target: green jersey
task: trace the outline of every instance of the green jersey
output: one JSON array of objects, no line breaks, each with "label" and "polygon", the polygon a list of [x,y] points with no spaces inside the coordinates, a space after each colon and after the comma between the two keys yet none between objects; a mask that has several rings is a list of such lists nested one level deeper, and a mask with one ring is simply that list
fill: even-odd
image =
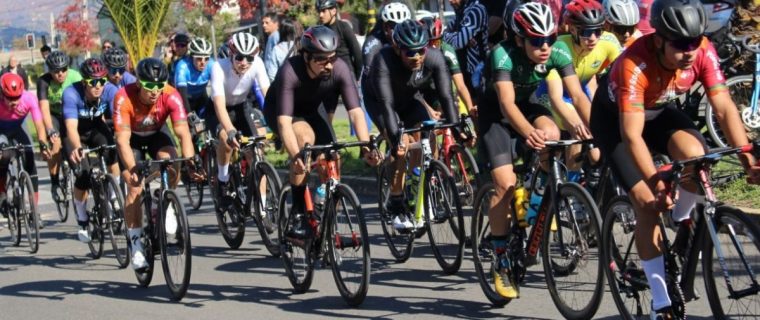
[{"label": "green jersey", "polygon": [[440,50],[443,52],[446,63],[451,75],[461,73],[461,68],[458,61],[455,50],[452,46],[445,42],[441,42]]},{"label": "green jersey", "polygon": [[514,84],[515,97],[515,101],[526,101],[535,90],[543,79],[546,78],[551,70],[557,70],[563,77],[569,75],[575,74],[573,67],[571,54],[565,43],[557,41],[552,47],[549,59],[545,64],[537,64],[530,60],[523,48],[515,46],[506,41],[502,41],[492,51],[490,59],[492,83],[503,81],[510,81]]},{"label": "green jersey", "polygon": [[50,107],[50,114],[61,115],[62,113],[62,98],[64,90],[73,83],[83,80],[81,74],[76,70],[68,68],[67,76],[62,84],[55,81],[50,73],[47,73],[38,79],[37,84],[37,94],[38,100],[48,100]]}]

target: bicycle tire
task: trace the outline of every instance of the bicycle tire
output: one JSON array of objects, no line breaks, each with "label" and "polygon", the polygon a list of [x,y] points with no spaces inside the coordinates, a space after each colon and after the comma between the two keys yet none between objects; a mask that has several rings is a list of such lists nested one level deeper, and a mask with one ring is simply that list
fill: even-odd
[{"label": "bicycle tire", "polygon": [[[120,268],[125,268],[129,265],[130,259],[128,246],[129,244],[129,238],[127,228],[127,224],[124,217],[124,200],[119,187],[112,175],[108,174],[105,177],[106,195],[108,195],[108,201],[104,201],[107,214],[106,224],[109,232],[109,236],[114,254]],[[110,197],[111,194],[115,194],[113,198]],[[120,209],[116,210],[114,204]]]},{"label": "bicycle tire", "polygon": [[476,161],[470,150],[458,144],[450,146],[449,152],[449,156],[446,160],[446,166],[454,177],[459,192],[459,196],[463,207],[472,206],[479,187],[482,183],[478,166]]},{"label": "bicycle tire", "polygon": [[39,217],[36,204],[32,180],[27,172],[23,171],[19,175],[19,185],[21,189],[20,202],[22,210],[21,210],[28,242],[31,253],[36,253],[39,248],[39,240],[40,236],[39,231]]},{"label": "bicycle tire", "polygon": [[285,235],[287,234],[293,224],[292,219],[297,219],[292,215],[291,208],[291,187],[287,184],[280,193],[278,207],[280,217],[278,231],[278,235],[281,242],[280,251],[280,255],[289,280],[296,293],[302,293],[307,291],[311,286],[314,272],[311,259],[311,253],[312,245],[311,241],[304,241],[303,245],[294,244],[293,241],[288,240]]},{"label": "bicycle tire", "polygon": [[[345,302],[350,306],[357,306],[363,303],[369,288],[371,266],[370,249],[370,243],[366,223],[359,200],[354,191],[347,184],[338,184],[333,192],[329,210],[329,221],[325,221],[328,225],[328,253],[333,276],[337,287]],[[347,262],[346,256],[353,253],[359,253],[351,261],[357,262]]]},{"label": "bicycle tire", "polygon": [[[243,212],[244,208],[241,207],[236,200],[234,200],[225,208],[218,207],[216,214],[217,223],[221,232],[223,238],[227,244],[231,249],[238,249],[242,244],[245,234],[245,218]],[[236,191],[240,182],[239,171],[231,163],[230,168],[230,179],[228,182],[228,188],[231,188]]]},{"label": "bicycle tire", "polygon": [[[493,195],[495,191],[493,183],[489,182],[480,187],[475,198],[470,237],[472,240],[472,252],[475,271],[481,288],[484,294],[494,307],[503,307],[512,300],[507,299],[498,294],[493,287],[494,281],[492,274],[493,264],[497,262],[493,249],[489,243],[490,229],[488,214],[488,210],[490,206],[490,199]],[[492,265],[486,268],[486,264]]]},{"label": "bicycle tire", "polygon": [[[586,189],[576,183],[568,182],[560,185],[555,195],[560,197],[559,204],[565,206],[552,209],[544,221],[544,230],[541,248],[543,266],[550,295],[560,313],[567,319],[592,319],[600,305],[604,291],[603,265],[599,257],[599,245],[591,246],[588,241],[589,235],[599,237],[600,215],[597,206]],[[559,242],[572,249],[555,254],[552,250],[555,246],[553,242],[558,234],[552,230],[552,219],[559,219],[556,224],[556,230],[561,231],[563,237],[571,235],[570,241],[563,240]],[[572,255],[566,266],[558,263],[559,259],[565,257],[568,253]],[[577,279],[573,276],[582,273],[587,273],[589,279]],[[575,298],[576,296],[587,292],[592,291],[590,297]],[[587,301],[585,305],[573,306],[568,304],[573,301],[577,301],[581,304]],[[562,280],[572,277],[565,286]],[[582,211],[576,211],[579,204]]]},{"label": "bicycle tire", "polygon": [[[465,231],[461,204],[459,200],[456,183],[443,162],[436,160],[432,160],[425,173],[424,190],[424,216],[428,232],[428,236],[434,256],[445,274],[455,274],[461,266],[464,249]],[[443,206],[441,207],[430,207],[434,204]]]},{"label": "bicycle tire", "polygon": [[216,161],[215,148],[214,143],[205,146],[205,151],[203,154],[203,161],[207,175],[207,184],[208,184],[211,197],[215,209],[218,210],[217,188],[218,170]]},{"label": "bicycle tire", "polygon": [[[21,226],[20,217],[21,215],[19,207],[14,204],[6,201],[4,210],[7,210],[7,218],[8,228],[10,235],[10,241],[13,246],[19,246],[21,239]],[[17,182],[15,180],[16,178],[9,175],[6,182],[7,192],[15,192],[13,185]]]},{"label": "bicycle tire", "polygon": [[103,184],[98,183],[93,184],[92,193],[89,198],[95,203],[90,208],[91,211],[86,212],[89,216],[88,220],[89,220],[86,228],[90,236],[90,242],[87,243],[90,251],[91,257],[96,260],[102,257],[104,245],[103,222],[102,206],[105,206],[103,197],[104,191]]},{"label": "bicycle tire", "polygon": [[[163,192],[162,207],[159,213],[160,221],[157,226],[158,230],[162,266],[167,286],[171,294],[173,299],[177,301],[182,299],[186,293],[189,287],[192,267],[192,250],[189,227],[186,213],[178,195],[172,190],[166,190]],[[167,219],[171,219],[169,209],[173,209],[177,227],[173,235],[168,231],[165,224]]]},{"label": "bicycle tire", "polygon": [[[742,252],[754,274],[760,269],[760,229],[757,224],[739,209],[722,206],[716,209],[715,215],[716,231],[719,237],[728,237],[728,243],[720,246],[726,256],[724,261],[729,268],[730,280],[734,290],[739,291],[753,286],[752,280],[748,275],[740,257],[729,257],[727,253],[733,252],[735,254]],[[716,279],[723,279],[723,268],[717,259],[713,241],[706,236],[702,257],[705,286],[708,299],[712,311],[716,319],[757,319],[760,315],[760,295],[756,293],[737,300],[730,297],[725,280],[721,281]],[[735,239],[742,234],[747,240],[742,241]],[[736,236],[732,236],[728,232],[730,226]],[[737,248],[734,241],[742,245]],[[718,283],[723,284],[718,289]],[[733,268],[727,264],[734,264]],[[755,310],[748,310],[753,306]],[[733,303],[725,303],[726,300]]]},{"label": "bicycle tire", "polygon": [[181,170],[183,186],[184,186],[186,196],[188,200],[188,203],[193,210],[198,210],[201,206],[203,201],[204,189],[204,184],[201,182],[197,182],[190,178],[188,171],[187,166],[183,166]]},{"label": "bicycle tire", "polygon": [[388,208],[390,197],[390,161],[387,161],[379,167],[377,179],[378,185],[377,189],[379,193],[378,200],[379,215],[384,236],[389,249],[396,262],[402,263],[408,260],[412,254],[414,241],[415,237],[414,233],[402,233],[395,229],[392,222],[393,218]]},{"label": "bicycle tire", "polygon": [[59,222],[66,222],[68,218],[70,206],[71,198],[72,190],[70,181],[71,179],[71,170],[67,161],[63,161],[58,173],[59,177],[60,188],[63,194],[64,199],[57,201],[55,201],[56,205],[56,209],[59,216]]},{"label": "bicycle tire", "polygon": [[[249,172],[248,184],[247,209],[250,215],[254,217],[259,233],[266,248],[273,257],[280,257],[278,234],[276,228],[278,225],[279,211],[277,207],[278,198],[282,185],[281,179],[271,163],[264,161],[259,161],[256,165],[256,169]],[[262,179],[262,177],[266,177],[266,189],[264,199],[265,206],[261,206],[262,200],[262,195],[254,192]],[[271,232],[267,229],[265,224],[268,224],[274,228]],[[266,217],[266,221],[261,219]],[[263,209],[264,213],[260,213]]]},{"label": "bicycle tire", "polygon": [[[141,236],[141,240],[144,250],[144,254],[148,267],[141,270],[134,270],[138,282],[141,287],[148,287],[152,280],[155,263],[155,253],[153,243],[153,232],[154,225],[151,211],[152,201],[149,197],[149,193],[144,190],[142,196],[141,194],[143,208],[144,208],[142,217],[143,219],[142,225],[144,226],[143,232]],[[132,249],[130,240],[130,254]]]}]

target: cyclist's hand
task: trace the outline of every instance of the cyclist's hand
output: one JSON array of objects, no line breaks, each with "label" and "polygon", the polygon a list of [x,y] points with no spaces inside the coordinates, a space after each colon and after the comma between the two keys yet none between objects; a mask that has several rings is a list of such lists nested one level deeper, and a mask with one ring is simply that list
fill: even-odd
[{"label": "cyclist's hand", "polygon": [[188,161],[186,165],[187,165],[187,173],[190,179],[194,182],[200,182],[204,181],[205,177],[202,172],[198,170],[198,168],[200,164],[200,158],[196,155],[193,159],[193,161]]},{"label": "cyclist's hand", "polygon": [[655,199],[652,205],[657,212],[664,212],[673,208],[674,204],[672,199],[669,194],[668,189],[665,183],[661,181],[658,181],[655,187],[654,193]]},{"label": "cyclist's hand", "polygon": [[464,141],[465,146],[469,148],[473,148],[476,144],[477,140],[477,136],[476,132],[472,131],[470,131],[470,135],[468,138],[467,134],[463,133],[463,132],[459,134],[462,141]]},{"label": "cyclist's hand", "polygon": [[48,143],[43,141],[40,141],[40,152],[42,156],[43,160],[45,160],[46,161],[51,159],[52,157],[52,155],[48,147]]},{"label": "cyclist's hand", "polygon": [[295,174],[300,175],[305,173],[306,171],[306,166],[301,158],[300,155],[295,158],[293,164],[294,162],[293,169]]},{"label": "cyclist's hand", "polygon": [[396,148],[396,156],[399,157],[404,157],[406,153],[407,149],[407,147],[404,141],[405,141],[404,137],[405,133],[400,140],[397,147]]},{"label": "cyclist's hand", "polygon": [[140,171],[142,171],[142,167],[140,164],[136,164],[138,165],[133,166],[133,168],[129,170],[130,174],[129,178],[127,182],[130,186],[135,187],[139,187],[140,185],[141,176],[140,175]]},{"label": "cyclist's hand", "polygon": [[579,123],[572,125],[571,129],[574,137],[577,139],[583,140],[587,140],[592,138],[591,132],[590,131],[583,122],[579,122]]},{"label": "cyclist's hand", "polygon": [[535,129],[531,131],[526,139],[526,143],[532,148],[538,150],[542,150],[545,146],[545,142],[547,138],[546,134],[543,130],[539,129]]},{"label": "cyclist's hand", "polygon": [[70,159],[73,165],[74,164],[79,164],[81,161],[83,157],[83,149],[81,148],[76,148],[70,155]]},{"label": "cyclist's hand", "polygon": [[429,109],[430,117],[431,115],[432,120],[440,120],[441,118],[442,112],[434,110],[435,109],[431,109],[433,108]]},{"label": "cyclist's hand", "polygon": [[365,162],[369,165],[373,167],[376,167],[382,160],[382,155],[376,150],[370,150],[366,147],[362,147],[362,157]]},{"label": "cyclist's hand", "polygon": [[468,114],[473,118],[477,118],[478,114],[478,107],[476,106],[471,106],[473,107],[468,110]]},{"label": "cyclist's hand", "polygon": [[237,132],[234,128],[227,131],[227,142],[226,140],[227,145],[233,149],[238,149],[240,145],[239,144],[237,140]]}]

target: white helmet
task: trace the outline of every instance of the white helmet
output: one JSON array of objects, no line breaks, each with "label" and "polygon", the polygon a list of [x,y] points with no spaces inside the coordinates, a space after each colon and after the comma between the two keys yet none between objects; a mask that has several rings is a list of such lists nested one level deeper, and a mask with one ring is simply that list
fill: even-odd
[{"label": "white helmet", "polygon": [[397,24],[409,19],[411,19],[411,12],[407,5],[399,2],[393,2],[389,3],[383,7],[381,15],[382,22],[393,22]]},{"label": "white helmet", "polygon": [[239,54],[246,55],[251,55],[255,53],[259,46],[258,40],[251,34],[247,32],[238,32],[232,36],[228,42],[228,45],[231,51],[231,55]]},{"label": "white helmet", "polygon": [[188,48],[189,54],[192,56],[210,56],[212,52],[212,47],[210,43],[206,40],[199,37],[194,39],[189,43]]},{"label": "white helmet", "polygon": [[639,8],[635,0],[605,0],[604,3],[606,18],[610,24],[618,26],[635,26],[640,20]]},{"label": "white helmet", "polygon": [[520,5],[514,12],[511,22],[512,28],[514,32],[523,37],[547,37],[556,33],[556,27],[553,15],[549,7],[541,3],[529,2]]}]

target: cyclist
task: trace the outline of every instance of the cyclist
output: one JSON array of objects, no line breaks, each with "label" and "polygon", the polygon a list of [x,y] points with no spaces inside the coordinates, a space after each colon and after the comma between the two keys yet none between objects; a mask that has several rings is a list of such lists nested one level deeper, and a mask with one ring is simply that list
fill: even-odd
[{"label": "cyclist", "polygon": [[[306,30],[301,38],[299,54],[287,59],[279,70],[271,89],[266,96],[265,116],[270,127],[281,139],[290,159],[290,182],[292,187],[293,205],[295,212],[305,213],[304,194],[306,187],[305,165],[299,155],[305,143],[321,145],[336,141],[333,129],[328,119],[324,105],[325,101],[336,100],[339,93],[345,103],[349,117],[356,130],[359,141],[369,141],[369,135],[364,113],[360,106],[358,93],[353,75],[345,62],[337,57],[336,51],[338,40],[337,36],[331,29],[324,26],[315,26]],[[372,165],[377,165],[378,159],[367,147],[363,147],[361,151],[362,157]],[[304,237],[308,228],[301,225],[295,227],[293,236]]]},{"label": "cyclist", "polygon": [[103,52],[102,59],[106,66],[108,71],[107,78],[109,82],[119,88],[121,88],[129,84],[136,82],[136,77],[127,70],[128,60],[128,56],[122,49],[113,47]]},{"label": "cyclist", "polygon": [[[515,9],[512,15],[503,17],[513,34],[494,48],[489,61],[492,87],[485,93],[487,103],[481,104],[478,120],[483,150],[489,161],[496,192],[492,198],[488,212],[492,236],[492,244],[501,262],[493,271],[496,291],[505,298],[514,298],[519,295],[508,275],[509,270],[506,252],[506,242],[511,220],[509,213],[516,177],[513,171],[511,137],[509,125],[534,150],[543,150],[545,141],[560,139],[559,129],[552,119],[551,112],[543,106],[530,101],[530,97],[541,81],[553,70],[557,71],[573,102],[581,113],[588,112],[590,102],[583,92],[574,70],[569,50],[563,41],[556,42],[556,25],[550,8],[542,3],[523,3]],[[581,121],[570,126],[579,134],[587,136],[585,125]],[[576,111],[565,107],[571,114]]]},{"label": "cyclist", "polygon": [[[166,84],[169,75],[165,64],[156,58],[146,58],[139,62],[136,69],[138,82],[126,86],[117,92],[113,102],[114,116],[114,125],[118,155],[125,170],[123,174],[128,190],[125,202],[125,212],[132,253],[131,259],[133,268],[139,270],[147,267],[141,239],[142,231],[142,220],[140,202],[140,195],[143,189],[137,162],[145,157],[141,150],[145,148],[152,159],[176,158],[177,154],[172,137],[165,125],[167,118],[171,117],[173,130],[180,141],[182,156],[187,157],[194,157],[194,151],[188,126],[186,120],[186,112],[178,92],[172,87]],[[168,214],[164,225],[168,234],[176,233],[177,221],[173,214]],[[179,175],[175,175],[170,182],[173,189],[179,181]],[[190,169],[194,172],[194,166],[190,164]]]},{"label": "cyclist", "polygon": [[[430,117],[421,96],[420,90],[429,88],[433,84],[438,90],[438,96],[445,119],[450,123],[458,122],[459,118],[451,90],[451,78],[443,55],[440,50],[428,47],[429,37],[428,32],[422,24],[413,20],[407,20],[395,26],[393,33],[393,46],[383,47],[373,61],[365,86],[365,105],[378,127],[385,128],[385,134],[393,146],[394,170],[390,192],[390,209],[394,218],[394,227],[398,229],[414,228],[414,223],[420,224],[424,221],[409,221],[406,216],[406,201],[403,194],[406,145],[411,141],[408,137],[401,137],[398,126],[398,120],[403,121],[404,125],[410,127],[416,126]],[[410,166],[419,165],[411,162]],[[460,132],[454,127],[454,132]]]},{"label": "cyclist", "polygon": [[[81,163],[85,155],[80,151],[83,145],[93,147],[97,146],[114,145],[112,131],[105,122],[105,116],[109,113],[113,100],[118,88],[106,79],[108,72],[105,63],[99,59],[91,58],[84,61],[79,68],[84,80],[73,84],[64,91],[63,98],[63,112],[65,124],[67,130],[66,149],[69,153],[68,158],[74,166]],[[90,187],[89,163],[84,161],[74,183],[74,204],[78,224],[81,228],[78,232],[78,239],[83,242],[90,242],[91,238],[87,230],[88,218],[86,207],[87,191]],[[106,163],[115,179],[120,183],[120,177],[115,151],[109,150],[106,154]]]},{"label": "cyclist", "polygon": [[[654,34],[644,35],[623,53],[612,67],[608,79],[604,77],[600,83],[601,91],[595,96],[592,111],[591,128],[596,141],[630,198],[637,215],[635,232],[636,244],[652,296],[652,319],[672,319],[665,279],[664,263],[659,243],[661,229],[657,228],[659,214],[670,209],[674,204],[666,192],[667,186],[659,178],[649,150],[668,155],[677,160],[703,155],[706,148],[705,141],[689,116],[677,109],[677,100],[698,81],[702,83],[728,141],[735,147],[749,143],[737,110],[728,92],[715,49],[704,33],[706,26],[706,16],[700,0],[657,0],[651,8],[651,24],[655,30]],[[672,219],[677,222],[687,219],[699,198],[694,184],[690,182],[678,187],[678,201],[672,209]],[[754,157],[749,152],[739,156],[751,183],[756,184],[760,181],[760,170]]]},{"label": "cyclist", "polygon": [[171,58],[169,62],[167,62],[167,66],[169,73],[169,81],[168,79],[170,85],[175,85],[173,82],[175,77],[176,69],[176,64],[185,57],[188,51],[188,45],[190,41],[190,37],[183,33],[178,33],[173,35],[170,43],[172,54]]},{"label": "cyclist", "polygon": [[640,16],[638,4],[633,0],[605,0],[604,4],[606,19],[606,29],[615,35],[624,48],[628,48],[635,40],[642,36],[642,33],[638,30],[637,25],[640,20]]},{"label": "cyclist", "polygon": [[51,184],[51,192],[54,200],[59,201],[61,194],[59,187],[58,169],[61,162],[61,150],[62,146],[61,139],[66,137],[66,133],[62,111],[62,99],[63,91],[69,86],[74,83],[82,80],[81,74],[77,71],[69,68],[69,58],[63,51],[55,51],[48,56],[45,62],[50,71],[37,80],[37,95],[45,126],[47,135],[52,143],[51,150],[51,157],[48,162]]},{"label": "cyclist", "polygon": [[265,128],[257,128],[256,121],[261,121],[261,114],[250,105],[248,99],[255,81],[261,86],[262,91],[265,95],[270,85],[263,62],[257,55],[259,47],[257,39],[248,32],[240,32],[233,35],[227,43],[231,53],[229,59],[223,59],[213,65],[211,75],[211,82],[212,96],[215,112],[207,112],[206,121],[208,128],[217,128],[219,141],[216,152],[218,164],[218,172],[217,195],[221,197],[220,202],[221,209],[230,205],[230,198],[226,193],[229,177],[229,164],[233,149],[239,147],[236,137],[238,130],[243,134],[248,136],[256,134],[261,135],[265,134]]},{"label": "cyclist", "polygon": [[[35,126],[40,147],[40,151],[44,159],[49,159],[51,155],[48,146],[48,141],[41,111],[34,94],[24,91],[23,79],[19,75],[11,73],[7,73],[0,76],[0,90],[2,94],[0,101],[0,144],[11,144],[18,143],[30,146],[32,140],[23,123],[27,116],[31,113],[31,118]],[[0,208],[3,208],[6,197],[6,186],[9,160],[11,155],[0,152]],[[26,149],[24,168],[32,179],[36,202],[38,199],[38,178],[32,149]],[[3,215],[7,216],[7,212],[3,211]]]},{"label": "cyclist", "polygon": [[390,44],[393,30],[395,25],[411,18],[411,12],[408,6],[401,2],[391,2],[382,7],[380,17],[382,23],[377,24],[366,38],[363,44],[362,50],[363,56],[362,61],[364,65],[363,69],[363,73],[367,73],[372,61],[374,57],[380,50],[383,46]]},{"label": "cyclist", "polygon": [[[340,19],[338,15],[337,0],[316,0],[316,9],[319,14],[319,23],[329,28],[335,32],[339,39],[338,45],[336,53],[340,59],[344,60],[355,78],[358,79],[362,68],[362,52],[355,35],[352,26],[347,22]],[[334,111],[334,106],[333,109],[327,112]]]},{"label": "cyclist", "polygon": [[183,100],[185,106],[188,111],[195,111],[200,117],[204,117],[207,106],[210,106],[210,101],[206,89],[211,77],[211,71],[215,62],[210,56],[213,50],[211,44],[203,38],[195,38],[189,43],[188,50],[189,55],[183,58],[176,63],[176,70],[174,83]]}]

